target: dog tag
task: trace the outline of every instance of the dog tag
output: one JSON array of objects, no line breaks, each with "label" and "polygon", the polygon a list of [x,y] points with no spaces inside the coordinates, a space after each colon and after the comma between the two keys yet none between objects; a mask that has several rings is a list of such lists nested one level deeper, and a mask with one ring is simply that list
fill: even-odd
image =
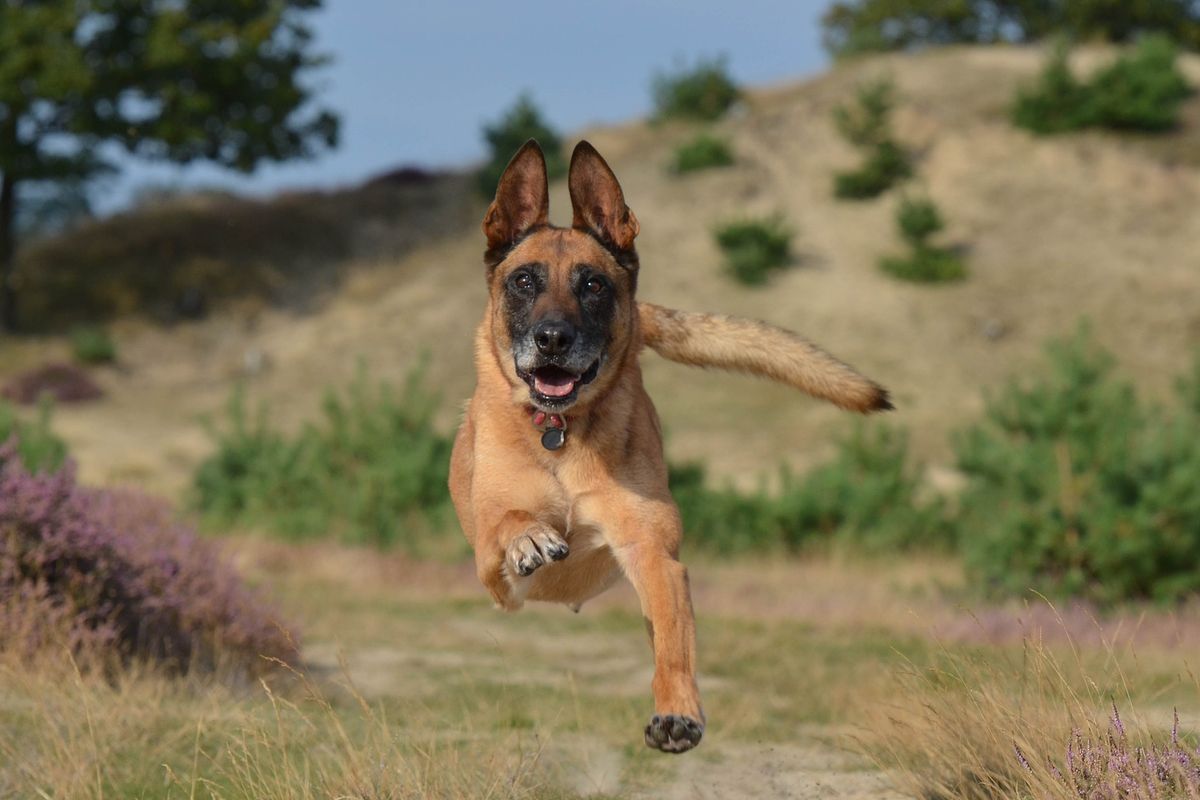
[{"label": "dog tag", "polygon": [[553,451],[561,448],[565,441],[565,433],[562,429],[556,428],[550,428],[545,430],[541,438],[541,443],[545,449]]}]

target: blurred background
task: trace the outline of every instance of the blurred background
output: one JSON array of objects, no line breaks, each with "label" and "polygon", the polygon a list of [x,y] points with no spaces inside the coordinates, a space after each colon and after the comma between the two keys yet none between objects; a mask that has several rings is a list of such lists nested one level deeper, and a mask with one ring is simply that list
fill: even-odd
[{"label": "blurred background", "polygon": [[[623,661],[624,639],[578,640],[547,611],[533,623],[490,616],[445,492],[450,439],[474,383],[472,337],[486,301],[480,223],[506,160],[532,136],[549,155],[553,222],[567,223],[565,158],[586,137],[612,165],[641,224],[639,298],[669,306],[759,318],[800,332],[892,390],[897,412],[862,421],[776,385],[644,359],[647,384],[661,415],[700,608],[724,620],[706,634],[726,649],[709,664],[717,709],[734,710],[749,681],[767,682],[792,705],[733,713],[719,757],[746,755],[750,772],[697,771],[692,784],[765,797],[750,742],[806,742],[778,756],[796,776],[828,763],[833,727],[872,720],[879,737],[860,747],[892,783],[854,783],[860,761],[837,761],[835,787],[858,796],[902,789],[927,796],[1077,796],[1089,778],[1061,780],[1010,757],[1014,740],[1051,764],[1077,727],[1103,741],[1115,685],[1145,713],[1137,730],[1154,742],[1168,708],[1182,708],[1186,735],[1200,705],[1176,655],[1197,629],[1200,547],[1200,12],[1190,0],[853,0],[729,3],[619,0],[589,9],[548,2],[432,4],[337,0],[0,1],[0,443],[1,633],[26,648],[0,677],[25,694],[50,695],[27,665],[58,633],[119,658],[174,662],[264,654],[355,678],[369,703],[421,694],[438,713],[421,725],[465,747],[460,728],[483,713],[496,752],[529,728],[580,739],[537,767],[497,757],[514,796],[636,795],[675,775],[624,749],[634,702],[612,686],[644,682],[649,657]],[[605,663],[595,704],[621,702],[594,741],[480,669],[435,687],[422,669],[468,661],[483,636],[493,665],[541,681],[547,654],[568,652]],[[1033,628],[1054,643],[1085,641],[1098,660],[1132,627],[1148,672],[1088,673],[1047,686],[1028,716],[1006,717],[1015,673],[981,671],[953,660],[986,647],[986,664],[1003,663]],[[875,719],[852,694],[864,675],[827,666],[898,661],[950,658],[962,685],[991,699],[957,705],[926,685],[907,688],[944,717]],[[20,756],[24,778],[0,768],[0,795],[93,796],[47,767],[71,738],[59,733],[30,749],[0,704],[0,755]],[[249,745],[229,755],[216,728],[207,778],[232,797],[282,792],[227,766],[275,756]],[[369,752],[429,766],[383,739],[353,740],[323,763],[334,786]],[[136,785],[144,750],[102,759],[109,793]],[[766,670],[774,652],[798,641],[817,654],[786,679]],[[237,593],[199,610],[189,600],[248,578],[279,613]],[[199,713],[171,691],[147,707],[189,727]],[[497,773],[482,770],[478,784],[419,784],[428,796],[476,796]],[[619,591],[605,608],[615,630],[636,617],[636,600]],[[604,754],[582,785],[560,779],[593,744]],[[265,632],[285,617],[311,632],[300,649]],[[1096,754],[1113,786],[1136,759],[1111,749]],[[556,632],[531,652],[509,648],[531,623]],[[80,683],[88,701],[121,712],[127,701]],[[190,743],[155,761],[187,773]],[[1192,766],[1173,790],[1198,792],[1200,773]],[[263,699],[239,699],[234,705],[253,718]],[[559,711],[579,702],[562,683]],[[432,640],[420,619],[444,622]]]}]

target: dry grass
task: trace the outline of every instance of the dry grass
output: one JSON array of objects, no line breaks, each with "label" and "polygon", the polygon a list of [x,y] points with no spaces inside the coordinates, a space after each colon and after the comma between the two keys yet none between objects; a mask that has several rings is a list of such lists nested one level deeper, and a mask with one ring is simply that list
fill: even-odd
[{"label": "dry grass", "polygon": [[[1019,651],[973,651],[943,646],[930,664],[907,663],[894,670],[890,679],[864,697],[854,742],[906,790],[919,797],[991,800],[998,798],[1150,798],[1164,786],[1131,788],[1117,783],[1123,768],[1139,779],[1149,778],[1149,771],[1122,760],[1144,747],[1170,745],[1171,703],[1195,720],[1198,685],[1185,662],[1175,657],[1165,673],[1142,662],[1135,651],[1110,642],[1101,649],[1080,649],[1066,633],[1066,646],[1053,647],[1038,637],[1028,637]],[[1103,767],[1086,776],[1079,775],[1079,762],[1087,756]],[[1194,796],[1197,786],[1180,773],[1179,796]]]}]

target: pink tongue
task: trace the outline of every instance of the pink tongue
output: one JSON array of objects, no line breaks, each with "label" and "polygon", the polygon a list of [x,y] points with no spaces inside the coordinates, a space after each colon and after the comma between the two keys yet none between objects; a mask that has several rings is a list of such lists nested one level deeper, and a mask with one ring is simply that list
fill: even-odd
[{"label": "pink tongue", "polygon": [[534,387],[536,391],[548,397],[563,397],[569,395],[574,388],[577,379],[565,373],[556,373],[544,377],[534,374]]}]

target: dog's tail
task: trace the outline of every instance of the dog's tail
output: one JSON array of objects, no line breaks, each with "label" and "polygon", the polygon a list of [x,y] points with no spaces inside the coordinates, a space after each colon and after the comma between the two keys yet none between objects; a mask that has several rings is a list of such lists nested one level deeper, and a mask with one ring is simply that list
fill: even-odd
[{"label": "dog's tail", "polygon": [[638,310],[644,343],[666,359],[694,366],[718,368],[748,373],[784,383],[842,408],[864,413],[894,409],[885,389],[793,332],[761,322],[721,315],[678,311],[639,301]]}]

